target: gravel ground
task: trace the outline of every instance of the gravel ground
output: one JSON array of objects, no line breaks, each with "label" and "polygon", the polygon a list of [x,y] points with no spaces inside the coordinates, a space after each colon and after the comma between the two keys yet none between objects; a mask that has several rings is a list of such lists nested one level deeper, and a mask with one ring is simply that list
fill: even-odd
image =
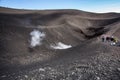
[{"label": "gravel ground", "polygon": [[[52,66],[48,64],[48,65],[42,67],[42,66],[35,69],[28,70],[22,71],[18,71],[17,73],[13,73],[6,75],[2,75],[0,76],[0,80],[120,80],[120,60],[119,55],[120,57],[119,53],[101,53],[93,57],[91,57],[87,60],[83,59],[82,61],[76,60],[78,61],[71,61],[71,63],[65,64],[56,65]],[[115,54],[117,55],[112,55]]]}]

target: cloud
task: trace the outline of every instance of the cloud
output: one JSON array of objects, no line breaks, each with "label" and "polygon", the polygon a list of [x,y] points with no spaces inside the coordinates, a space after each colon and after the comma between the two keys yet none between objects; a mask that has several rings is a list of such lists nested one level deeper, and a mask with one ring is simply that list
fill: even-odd
[{"label": "cloud", "polygon": [[98,9],[94,10],[96,12],[101,13],[112,12],[116,12],[120,13],[120,8],[119,4],[120,6],[119,2],[117,5],[117,3],[115,4],[111,4],[107,5],[107,4],[102,6]]},{"label": "cloud", "polygon": [[120,13],[120,8],[112,7],[105,7],[105,8],[101,10],[102,9],[94,11],[95,12],[102,13],[111,12],[115,12]]},{"label": "cloud", "polygon": [[33,30],[30,34],[31,38],[30,45],[31,47],[35,47],[42,44],[42,42],[41,42],[45,36],[45,33],[41,32],[40,31],[35,29],[36,30]]}]

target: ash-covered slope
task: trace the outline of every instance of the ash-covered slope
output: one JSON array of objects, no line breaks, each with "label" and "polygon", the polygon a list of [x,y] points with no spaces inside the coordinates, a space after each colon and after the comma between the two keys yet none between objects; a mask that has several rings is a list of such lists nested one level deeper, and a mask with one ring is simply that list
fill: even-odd
[{"label": "ash-covered slope", "polygon": [[[102,60],[103,54],[101,53],[105,53],[111,58],[111,54],[118,57],[115,59],[119,58],[119,47],[114,47],[107,44],[102,43],[100,39],[100,36],[104,34],[116,36],[119,40],[120,38],[119,33],[120,27],[120,14],[118,13],[105,13],[103,14],[91,13],[78,10],[25,10],[19,10],[15,9],[3,8],[1,6],[0,11],[0,61],[0,65],[1,75],[7,72],[6,69],[10,69],[14,67],[18,69],[18,72],[20,67],[20,66],[25,68],[25,70],[29,66],[34,66],[35,69],[37,63],[37,68],[44,64],[45,65],[46,64],[54,66],[58,66],[63,65],[64,67],[71,63],[72,64],[68,66],[73,66],[72,63],[79,62],[75,64],[81,64],[81,61],[89,62],[91,59],[88,58],[99,56],[102,57],[98,60]],[[103,76],[103,80],[105,80],[104,78]],[[30,75],[32,74],[27,74]],[[85,79],[80,79],[83,80]]]}]

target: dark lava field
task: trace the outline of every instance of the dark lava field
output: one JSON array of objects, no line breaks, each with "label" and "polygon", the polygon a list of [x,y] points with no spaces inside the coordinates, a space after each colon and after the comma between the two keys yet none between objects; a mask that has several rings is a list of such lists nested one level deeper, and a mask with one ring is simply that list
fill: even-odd
[{"label": "dark lava field", "polygon": [[103,35],[112,36],[116,38],[117,38],[119,44],[120,38],[120,13],[95,13],[87,12],[79,10],[68,9],[54,10],[33,10],[15,9],[0,7],[0,80],[120,80],[120,46],[112,45],[110,44],[113,42],[103,42],[101,38]]}]

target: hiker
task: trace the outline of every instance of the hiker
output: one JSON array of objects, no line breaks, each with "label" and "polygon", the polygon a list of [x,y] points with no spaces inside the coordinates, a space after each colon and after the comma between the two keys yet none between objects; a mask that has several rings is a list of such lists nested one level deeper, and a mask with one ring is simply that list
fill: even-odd
[{"label": "hiker", "polygon": [[118,42],[117,38],[111,37],[110,41],[115,42],[115,43]]},{"label": "hiker", "polygon": [[106,39],[106,41],[111,41],[111,37],[107,36]]},{"label": "hiker", "polygon": [[112,35],[111,40],[111,45],[116,46],[114,45],[118,46],[119,44],[118,40],[116,39],[118,38],[114,38]]},{"label": "hiker", "polygon": [[106,37],[104,36],[101,37],[103,43],[104,42],[106,41]]},{"label": "hiker", "polygon": [[105,38],[106,37],[102,36],[102,42],[105,42]]},{"label": "hiker", "polygon": [[113,42],[118,42],[117,38],[114,38]]}]

